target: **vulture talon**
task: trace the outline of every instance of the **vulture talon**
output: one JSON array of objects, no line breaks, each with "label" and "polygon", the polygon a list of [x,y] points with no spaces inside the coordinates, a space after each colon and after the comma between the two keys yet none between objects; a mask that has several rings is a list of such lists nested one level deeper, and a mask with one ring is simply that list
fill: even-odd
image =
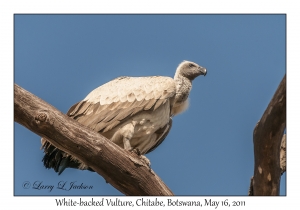
[{"label": "vulture talon", "polygon": [[139,156],[141,156],[140,150],[138,148],[134,148],[129,151],[136,154]]}]

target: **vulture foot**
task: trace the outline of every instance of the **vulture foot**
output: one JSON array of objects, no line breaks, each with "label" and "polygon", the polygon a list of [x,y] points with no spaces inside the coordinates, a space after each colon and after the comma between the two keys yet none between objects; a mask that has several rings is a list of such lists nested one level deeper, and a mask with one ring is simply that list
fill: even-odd
[{"label": "vulture foot", "polygon": [[145,156],[143,155],[141,155],[139,156],[143,163],[144,162],[151,170],[151,163],[149,159]]},{"label": "vulture foot", "polygon": [[141,154],[140,150],[137,148],[133,148],[135,149],[131,149],[130,151],[136,154],[137,154],[141,161],[151,169],[151,163],[150,161],[146,156],[142,155]]}]

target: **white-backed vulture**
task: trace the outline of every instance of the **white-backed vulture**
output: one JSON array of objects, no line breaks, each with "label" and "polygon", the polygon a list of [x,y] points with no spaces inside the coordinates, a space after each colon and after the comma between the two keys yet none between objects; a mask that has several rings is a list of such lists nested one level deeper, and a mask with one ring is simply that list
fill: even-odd
[{"label": "white-backed vulture", "polygon": [[[100,133],[107,138],[124,149],[129,150],[136,149],[141,155],[146,154],[154,150],[166,137],[172,125],[172,117],[184,111],[188,106],[188,98],[192,85],[192,81],[199,75],[206,75],[206,69],[193,62],[187,61],[183,61],[177,68],[174,78],[160,76],[138,77],[119,77],[97,88],[90,93],[81,101],[71,107],[67,115],[84,125]],[[53,168],[60,175],[66,167],[93,170],[69,155],[50,144],[46,139],[42,138],[42,147],[45,153],[43,161],[46,168]]]}]

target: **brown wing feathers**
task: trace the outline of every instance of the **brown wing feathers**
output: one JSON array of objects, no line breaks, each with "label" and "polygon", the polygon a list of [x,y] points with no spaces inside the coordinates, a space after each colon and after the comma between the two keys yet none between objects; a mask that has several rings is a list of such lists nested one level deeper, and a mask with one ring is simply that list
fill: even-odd
[{"label": "brown wing feathers", "polygon": [[165,77],[132,78],[124,77],[120,79],[118,78],[96,89],[92,92],[82,101],[72,106],[67,114],[81,123],[99,132],[105,132],[113,128],[126,118],[132,116],[141,111],[146,110],[155,110],[168,100],[174,98],[176,89],[172,79]]}]

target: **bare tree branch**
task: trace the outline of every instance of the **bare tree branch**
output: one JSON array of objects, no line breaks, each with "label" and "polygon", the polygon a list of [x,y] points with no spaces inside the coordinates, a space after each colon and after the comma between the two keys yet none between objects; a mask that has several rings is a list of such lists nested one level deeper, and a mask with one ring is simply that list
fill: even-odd
[{"label": "bare tree branch", "polygon": [[248,192],[248,196],[253,196],[253,175],[250,180],[250,186]]},{"label": "bare tree branch", "polygon": [[253,137],[254,147],[255,164],[253,182],[250,184],[253,185],[253,195],[279,195],[280,187],[281,170],[280,165],[280,150],[282,139],[283,133],[286,127],[286,74],[282,80],[269,104],[262,117],[255,127]]},{"label": "bare tree branch", "polygon": [[47,138],[55,147],[70,154],[83,162],[103,177],[108,182],[118,190],[127,195],[174,195],[171,191],[163,182],[136,154],[125,150],[116,145],[98,133],[82,125],[76,121],[70,118],[39,98],[15,84],[14,89],[14,120],[40,136]]},{"label": "bare tree branch", "polygon": [[280,152],[280,164],[281,174],[283,174],[286,170],[286,134],[284,134],[282,138]]},{"label": "bare tree branch", "polygon": [[[280,162],[281,176],[286,170],[286,134],[284,134],[281,141],[280,154]],[[248,193],[248,196],[253,196],[253,177],[254,179],[253,175],[250,180],[250,185]]]}]

